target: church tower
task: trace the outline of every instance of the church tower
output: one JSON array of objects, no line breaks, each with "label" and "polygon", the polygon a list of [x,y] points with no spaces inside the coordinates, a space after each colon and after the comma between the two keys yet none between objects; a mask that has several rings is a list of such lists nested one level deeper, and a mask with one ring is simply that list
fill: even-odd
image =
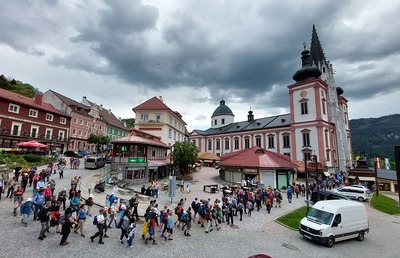
[{"label": "church tower", "polygon": [[336,83],[334,77],[334,70],[332,64],[326,58],[320,41],[314,24],[313,24],[310,52],[312,63],[318,67],[322,71],[321,79],[328,84],[328,109],[330,122],[335,125],[335,133],[334,131],[335,139],[334,158],[337,162],[333,165],[340,170],[345,171],[351,168],[352,163],[351,148],[351,141],[348,112],[348,102],[346,98],[342,96],[344,92],[342,88],[336,86]]},{"label": "church tower", "polygon": [[222,99],[220,102],[220,104],[215,110],[212,115],[211,120],[211,127],[213,128],[217,128],[228,125],[232,123],[234,123],[234,115],[231,109],[226,105],[225,106],[225,101]]},{"label": "church tower", "polygon": [[288,86],[290,99],[291,121],[291,137],[293,144],[293,148],[292,152],[294,160],[304,160],[302,159],[312,160],[312,156],[316,156],[319,163],[323,165],[329,172],[335,172],[335,159],[334,148],[336,140],[335,134],[335,127],[330,121],[330,115],[328,106],[329,98],[329,85],[321,78],[322,72],[320,68],[316,66],[312,59],[313,56],[304,43],[304,49],[301,54],[302,66],[292,77],[297,82],[292,85]]}]

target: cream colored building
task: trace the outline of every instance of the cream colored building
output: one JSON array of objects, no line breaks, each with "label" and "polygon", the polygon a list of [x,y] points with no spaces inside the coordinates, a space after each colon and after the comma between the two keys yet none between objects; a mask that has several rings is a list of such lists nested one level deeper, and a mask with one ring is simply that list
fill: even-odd
[{"label": "cream colored building", "polygon": [[188,134],[185,121],[182,119],[182,115],[178,112],[171,109],[165,104],[161,96],[159,97],[154,97],[140,104],[132,109],[135,113],[135,129],[148,133],[161,138],[161,141],[169,146],[173,146],[175,142],[180,141],[188,141]]}]

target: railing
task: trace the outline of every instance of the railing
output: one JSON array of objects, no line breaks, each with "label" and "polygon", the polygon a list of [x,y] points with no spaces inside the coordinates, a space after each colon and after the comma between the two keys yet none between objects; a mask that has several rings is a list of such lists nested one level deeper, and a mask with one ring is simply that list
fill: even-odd
[{"label": "railing", "polygon": [[68,137],[64,136],[65,137],[58,136],[54,136],[50,134],[44,134],[33,132],[24,131],[18,130],[9,130],[5,128],[1,128],[0,131],[0,136],[8,136],[13,137],[24,140],[33,140],[31,139],[38,140],[48,140],[58,142],[56,141],[63,142],[68,142]]}]

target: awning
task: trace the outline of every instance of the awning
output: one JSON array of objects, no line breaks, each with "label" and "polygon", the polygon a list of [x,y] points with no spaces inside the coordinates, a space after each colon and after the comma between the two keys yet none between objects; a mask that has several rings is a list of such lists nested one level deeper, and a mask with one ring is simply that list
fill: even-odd
[{"label": "awning", "polygon": [[164,160],[148,160],[148,165],[151,166],[162,166],[171,165],[171,164],[170,160],[166,159]]},{"label": "awning", "polygon": [[[359,177],[357,178],[361,181],[375,181],[375,178],[373,177]],[[355,179],[356,176],[350,176],[347,178],[351,179]]]}]

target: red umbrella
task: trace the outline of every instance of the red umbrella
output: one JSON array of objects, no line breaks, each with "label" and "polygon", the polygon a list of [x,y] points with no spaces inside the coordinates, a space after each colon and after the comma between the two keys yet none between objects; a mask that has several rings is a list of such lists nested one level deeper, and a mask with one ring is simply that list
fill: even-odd
[{"label": "red umbrella", "polygon": [[45,144],[40,143],[34,140],[30,140],[32,141],[23,142],[15,144],[19,147],[28,147],[45,148],[49,148],[49,146]]}]

